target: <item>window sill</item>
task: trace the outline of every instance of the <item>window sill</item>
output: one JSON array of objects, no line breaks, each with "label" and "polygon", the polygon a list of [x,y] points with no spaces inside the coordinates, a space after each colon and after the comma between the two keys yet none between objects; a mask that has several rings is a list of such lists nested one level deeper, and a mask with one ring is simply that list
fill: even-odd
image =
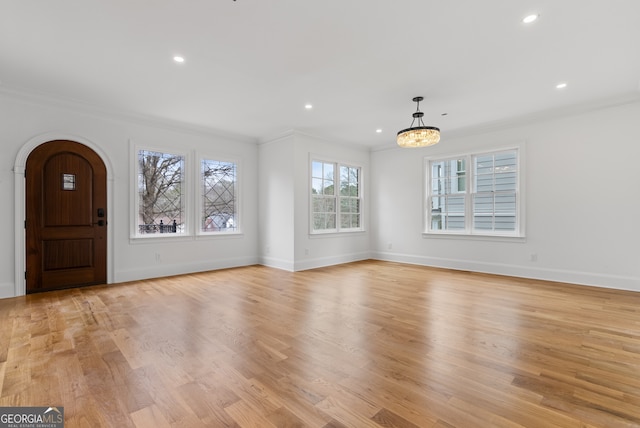
[{"label": "window sill", "polygon": [[129,240],[131,244],[145,244],[163,242],[161,243],[176,242],[181,242],[197,240],[222,239],[229,238],[242,238],[245,233],[237,231],[239,232],[217,232],[209,234],[201,233],[195,235],[191,234],[160,234],[132,236]]},{"label": "window sill", "polygon": [[526,243],[526,236],[522,235],[498,235],[480,234],[476,234],[437,232],[423,232],[422,235],[424,239],[443,239],[466,240],[479,240],[499,242],[509,242]]},{"label": "window sill", "polygon": [[315,232],[310,232],[309,234],[310,238],[333,237],[339,237],[348,235],[359,234],[363,234],[367,231],[363,229],[354,229],[352,230],[339,231]]},{"label": "window sill", "polygon": [[180,242],[191,241],[195,238],[193,235],[168,233],[162,233],[164,234],[142,235],[131,236],[128,241],[132,244],[148,244],[162,242]]}]

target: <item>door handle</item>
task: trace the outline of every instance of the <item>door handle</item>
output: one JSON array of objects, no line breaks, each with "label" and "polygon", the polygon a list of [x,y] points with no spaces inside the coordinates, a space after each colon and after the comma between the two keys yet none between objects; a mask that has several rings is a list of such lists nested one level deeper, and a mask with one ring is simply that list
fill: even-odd
[{"label": "door handle", "polygon": [[[98,218],[102,218],[105,217],[105,212],[104,208],[98,208],[97,211],[97,216]],[[95,223],[94,224],[101,227],[105,225],[105,220],[101,219],[100,219]]]}]

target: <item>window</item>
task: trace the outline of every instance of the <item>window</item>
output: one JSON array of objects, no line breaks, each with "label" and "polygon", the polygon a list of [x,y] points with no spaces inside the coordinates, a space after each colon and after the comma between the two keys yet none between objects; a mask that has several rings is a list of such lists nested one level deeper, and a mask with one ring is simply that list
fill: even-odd
[{"label": "window", "polygon": [[313,160],[311,171],[311,233],[358,231],[362,229],[361,167],[343,165],[336,163]]},{"label": "window", "polygon": [[433,162],[430,168],[432,172],[431,178],[432,186],[431,191],[431,230],[464,230],[465,226],[465,221],[466,165],[466,159],[449,159]]},{"label": "window", "polygon": [[340,194],[339,198],[340,202],[339,213],[340,211],[340,228],[345,229],[360,229],[361,224],[360,191],[360,169],[355,167],[340,166]]},{"label": "window", "polygon": [[[189,237],[197,239],[207,236],[240,233],[240,223],[238,187],[238,161],[231,159],[220,159],[198,156],[196,152],[188,154],[177,150],[162,150],[138,147],[131,145],[133,186],[135,190],[131,195],[131,205],[134,212],[131,220],[132,238],[161,238]],[[199,159],[199,167],[195,166],[191,159]]]},{"label": "window", "polygon": [[234,232],[238,230],[237,193],[237,167],[236,163],[216,160],[202,159],[201,162],[201,215],[200,222],[201,232],[209,233],[214,232]]},{"label": "window", "polygon": [[523,225],[520,216],[521,186],[519,162],[519,149],[509,149],[500,151],[451,157],[443,159],[429,159],[427,163],[427,232],[509,236],[522,236]]},{"label": "window", "polygon": [[165,233],[172,234],[185,232],[184,177],[185,156],[181,155],[148,150],[139,150],[137,154],[138,210],[137,233],[143,235]]},{"label": "window", "polygon": [[473,226],[474,230],[491,231],[502,231],[515,232],[517,224],[516,220],[517,178],[517,155],[515,151],[473,156],[474,167],[473,208]]}]

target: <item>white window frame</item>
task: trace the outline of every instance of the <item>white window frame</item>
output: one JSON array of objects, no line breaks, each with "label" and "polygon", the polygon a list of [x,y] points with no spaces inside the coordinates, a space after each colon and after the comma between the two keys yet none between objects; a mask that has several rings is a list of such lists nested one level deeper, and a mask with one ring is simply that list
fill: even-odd
[{"label": "white window frame", "polygon": [[[424,158],[424,189],[423,210],[424,216],[423,235],[427,237],[474,237],[494,239],[525,239],[525,146],[523,142],[503,147],[494,147],[471,152],[445,154],[441,156]],[[474,174],[473,158],[479,156],[491,155],[515,150],[517,170],[516,201],[515,215],[517,220],[514,231],[474,230],[473,202]],[[464,229],[456,230],[432,230],[431,198],[438,195],[432,194],[432,163],[451,160],[465,159],[466,163],[465,180],[465,192],[458,194],[464,196],[465,205],[464,216]]]},{"label": "white window frame", "polygon": [[[200,154],[198,157],[197,168],[195,168],[195,182],[198,183],[197,188],[196,204],[194,226],[196,232],[196,236],[201,237],[215,237],[233,235],[242,235],[242,213],[241,194],[242,190],[241,183],[241,175],[242,167],[240,159],[234,157],[224,156],[217,156],[205,154]],[[206,231],[202,229],[201,218],[204,206],[202,171],[202,162],[206,160],[231,163],[235,164],[235,179],[234,188],[236,220],[236,230],[230,231]]]},{"label": "white window frame", "polygon": [[[193,236],[191,219],[193,214],[191,207],[192,189],[189,171],[193,170],[191,153],[171,147],[165,147],[146,145],[131,144],[130,143],[131,173],[130,172],[131,180],[130,184],[131,194],[130,200],[131,210],[130,240],[134,241],[151,240],[178,240],[191,237]],[[138,158],[140,151],[147,151],[172,154],[182,156],[184,160],[183,166],[184,170],[181,175],[181,186],[183,193],[181,196],[181,200],[183,220],[183,231],[176,233],[165,233],[143,234],[139,232],[139,226],[138,221],[140,200],[138,179],[139,175],[139,167]]]},{"label": "white window frame", "polygon": [[[310,235],[318,235],[341,234],[360,232],[365,231],[364,218],[364,168],[360,165],[356,163],[333,160],[323,156],[311,155],[309,161],[309,183],[308,187],[309,197],[309,231]],[[312,190],[313,186],[313,162],[329,163],[334,165],[334,185],[336,208],[336,227],[332,229],[314,229],[314,203]],[[355,228],[342,228],[340,218],[341,213],[339,188],[340,180],[340,167],[358,168],[358,192],[359,206],[360,226]]]}]

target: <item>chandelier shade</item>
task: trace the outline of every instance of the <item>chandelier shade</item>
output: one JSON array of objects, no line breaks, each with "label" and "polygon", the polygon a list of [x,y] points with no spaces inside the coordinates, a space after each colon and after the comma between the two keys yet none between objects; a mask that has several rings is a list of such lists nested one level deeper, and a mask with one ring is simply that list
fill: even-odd
[{"label": "chandelier shade", "polygon": [[438,127],[423,126],[418,127],[408,128],[398,132],[397,137],[397,144],[401,147],[409,148],[418,147],[424,147],[434,145],[438,143],[440,139],[440,131]]},{"label": "chandelier shade", "polygon": [[[417,111],[413,115],[413,120],[409,128],[403,129],[397,133],[397,145],[403,148],[408,148],[425,147],[437,144],[440,140],[440,129],[432,126],[425,126],[422,119],[423,114],[419,109],[419,102],[423,100],[423,97],[416,97],[412,100],[417,103]],[[416,120],[417,118],[418,120],[417,126],[413,126]]]}]

